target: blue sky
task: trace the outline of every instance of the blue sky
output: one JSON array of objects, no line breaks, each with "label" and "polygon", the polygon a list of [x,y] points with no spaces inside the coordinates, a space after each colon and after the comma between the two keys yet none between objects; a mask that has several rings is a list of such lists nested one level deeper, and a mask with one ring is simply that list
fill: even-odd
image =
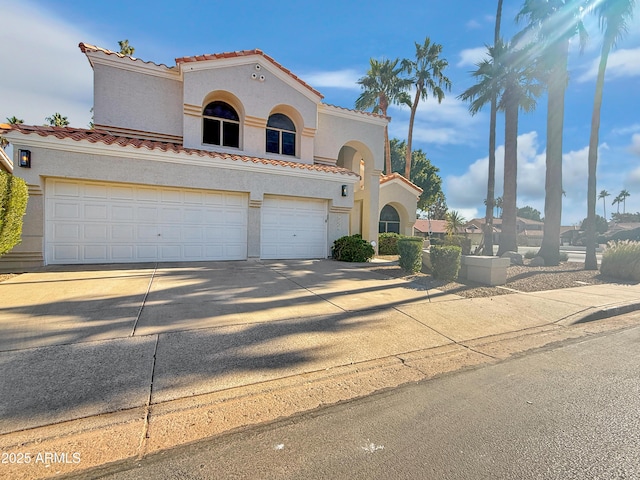
[{"label": "blue sky", "polygon": [[[482,56],[485,45],[492,42],[496,2],[471,0],[434,1],[414,0],[394,2],[375,0],[275,1],[232,0],[132,1],[21,0],[2,4],[0,64],[0,121],[13,114],[31,124],[43,124],[44,118],[58,111],[69,118],[72,126],[87,127],[92,103],[92,69],[77,45],[81,41],[117,51],[118,40],[127,39],[135,48],[135,58],[173,66],[177,57],[259,48],[324,94],[326,103],[352,108],[361,90],[355,81],[366,73],[370,58],[409,58],[415,53],[414,41],[422,42],[426,36],[443,45],[443,56],[450,63],[446,73],[454,84],[442,104],[429,101],[420,106],[414,132],[414,148],[421,148],[440,170],[449,207],[460,211],[467,219],[484,214],[488,149],[488,108],[473,118],[457,96],[473,83],[469,73]],[[631,193],[626,205],[627,212],[640,212],[640,12],[638,7],[630,32],[610,58],[602,115],[598,180],[598,191],[605,189],[614,195],[607,199],[607,214],[614,210],[610,201],[624,188]],[[595,69],[601,38],[595,18],[584,20],[591,38],[582,56],[573,44],[570,62],[570,82],[566,100],[564,151],[564,188],[563,225],[579,223],[586,215],[587,150],[595,81]],[[546,97],[540,98],[536,112],[520,116],[518,205],[544,210],[544,170]],[[390,136],[405,139],[407,135],[408,109],[391,107]],[[522,1],[504,1],[503,34],[508,37],[521,28],[513,21]],[[503,123],[499,123],[497,156],[499,164],[503,157]],[[499,165],[496,192],[501,195],[502,169]],[[598,213],[602,215],[602,201],[598,202]]]}]

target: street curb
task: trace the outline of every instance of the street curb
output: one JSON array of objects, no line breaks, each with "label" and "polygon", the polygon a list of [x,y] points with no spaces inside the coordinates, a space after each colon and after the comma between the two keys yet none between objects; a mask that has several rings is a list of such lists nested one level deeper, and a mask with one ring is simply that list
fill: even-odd
[{"label": "street curb", "polygon": [[634,302],[628,302],[599,307],[593,307],[581,312],[579,312],[571,316],[571,320],[565,319],[559,323],[566,326],[585,323],[614,317],[634,312],[640,310],[640,302]]}]

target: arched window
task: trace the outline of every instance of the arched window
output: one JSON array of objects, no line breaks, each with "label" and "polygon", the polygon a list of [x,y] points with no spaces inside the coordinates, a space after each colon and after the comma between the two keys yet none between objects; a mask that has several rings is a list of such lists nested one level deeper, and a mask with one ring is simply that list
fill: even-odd
[{"label": "arched window", "polygon": [[270,116],[267,123],[266,136],[266,152],[272,153],[295,156],[296,152],[296,129],[292,120],[284,114],[277,113]]},{"label": "arched window", "polygon": [[380,214],[379,229],[379,233],[385,233],[387,232],[400,234],[400,219],[399,215],[397,211],[393,206],[389,205],[385,205],[382,210]]},{"label": "arched window", "polygon": [[225,102],[219,101],[210,102],[204,109],[203,114],[203,143],[207,144],[239,148],[240,126],[239,117],[235,109]]}]

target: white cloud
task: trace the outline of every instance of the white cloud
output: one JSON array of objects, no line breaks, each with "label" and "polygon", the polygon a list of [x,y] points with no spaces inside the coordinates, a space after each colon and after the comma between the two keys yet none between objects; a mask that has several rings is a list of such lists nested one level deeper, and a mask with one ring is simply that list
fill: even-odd
[{"label": "white cloud", "polygon": [[[482,122],[481,116],[471,116],[468,111],[467,104],[457,99],[454,94],[448,94],[441,103],[430,97],[425,101],[420,101],[416,115],[413,133],[414,141],[442,145],[456,145],[473,143],[476,139],[476,133],[473,127]],[[410,109],[406,106],[392,105],[389,112],[392,117],[392,121],[390,125],[390,135],[406,139],[410,114]]]},{"label": "white cloud", "polygon": [[[77,46],[80,41],[95,42],[94,35],[80,29],[75,25],[58,18],[43,10],[23,1],[3,4],[3,24],[0,33],[0,43],[6,47],[0,49],[0,62],[5,68],[0,79],[1,104],[0,120],[15,115],[29,124],[43,124],[45,118],[56,112],[68,117],[72,126],[86,127],[91,117],[90,109],[92,105],[92,68]],[[25,18],[29,24],[29,35],[24,33]]]},{"label": "white cloud", "polygon": [[[611,79],[616,78],[631,77],[640,76],[640,47],[632,49],[620,49],[612,52],[608,59],[606,73],[607,78]],[[591,63],[586,72],[576,79],[580,82],[586,82],[595,79],[597,75],[599,62],[599,58],[595,58]]]},{"label": "white cloud", "polygon": [[640,132],[640,123],[634,123],[634,124],[621,128],[616,128],[612,130],[612,133],[618,135],[626,135],[631,134],[636,132]]},{"label": "white cloud", "polygon": [[465,24],[468,29],[478,29],[482,28],[482,24],[475,19],[471,19]]},{"label": "white cloud", "polygon": [[470,49],[466,49],[462,50],[459,54],[460,59],[457,65],[458,67],[469,66],[475,67],[478,63],[484,60],[487,56],[487,48],[483,46]]},{"label": "white cloud", "polygon": [[362,88],[356,83],[362,75],[358,73],[355,69],[345,69],[343,70],[320,72],[313,72],[300,75],[304,80],[315,88],[337,88],[351,90],[359,90]]},{"label": "white cloud", "polygon": [[630,152],[636,155],[640,156],[640,133],[637,133],[632,136],[632,143],[630,147],[629,148]]},{"label": "white cloud", "polygon": [[[543,213],[544,209],[546,157],[544,146],[539,145],[537,132],[533,131],[518,136],[518,207],[529,205]],[[563,199],[563,224],[570,225],[581,221],[586,215],[586,197],[588,146],[579,150],[563,153],[563,185],[566,195]],[[465,208],[481,209],[485,198],[488,173],[488,156],[474,161],[463,175],[445,177],[444,189],[449,207],[456,206],[460,209]],[[504,146],[500,145],[496,150],[496,196],[503,196]],[[640,167],[632,175],[640,184]],[[609,188],[604,185],[598,188]],[[607,148],[604,144],[600,149]]]}]

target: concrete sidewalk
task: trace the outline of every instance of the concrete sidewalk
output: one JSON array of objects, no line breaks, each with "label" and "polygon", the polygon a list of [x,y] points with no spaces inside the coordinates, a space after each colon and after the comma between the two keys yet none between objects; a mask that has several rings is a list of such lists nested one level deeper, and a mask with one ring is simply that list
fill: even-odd
[{"label": "concrete sidewalk", "polygon": [[283,261],[109,266],[73,268],[49,268],[42,272],[21,275],[0,284],[0,449],[4,452],[54,452],[79,453],[80,462],[1,466],[0,474],[12,478],[38,478],[131,458],[253,424],[261,423],[464,367],[494,361],[528,349],[605,330],[637,324],[640,314],[596,323],[582,323],[640,309],[640,285],[600,285],[526,294],[518,293],[486,298],[468,299],[418,288],[405,280],[385,277],[364,266],[331,261]]}]

